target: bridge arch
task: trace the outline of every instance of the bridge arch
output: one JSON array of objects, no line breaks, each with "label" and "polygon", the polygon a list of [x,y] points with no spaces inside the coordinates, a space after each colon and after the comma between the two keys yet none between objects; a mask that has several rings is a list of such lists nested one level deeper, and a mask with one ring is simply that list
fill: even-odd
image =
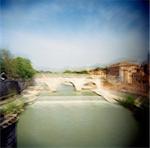
[{"label": "bridge arch", "polygon": [[74,90],[76,90],[76,88],[75,84],[71,81],[66,80],[62,83],[61,84],[69,85],[73,86]]},{"label": "bridge arch", "polygon": [[96,83],[92,81],[87,81],[89,82],[84,83],[82,87],[82,89],[96,89],[97,88],[97,84]]},{"label": "bridge arch", "polygon": [[64,86],[71,86],[72,87],[74,91],[76,91],[76,87],[74,83],[73,82],[64,80],[65,81],[63,81],[58,84],[57,85],[55,89],[57,91],[59,91],[60,88]]}]

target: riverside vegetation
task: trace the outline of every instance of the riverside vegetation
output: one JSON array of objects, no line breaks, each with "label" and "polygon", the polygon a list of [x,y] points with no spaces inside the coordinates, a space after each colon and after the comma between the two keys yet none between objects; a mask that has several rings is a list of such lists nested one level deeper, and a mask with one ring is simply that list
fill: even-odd
[{"label": "riverside vegetation", "polygon": [[16,57],[11,54],[8,50],[2,49],[0,51],[0,73],[3,72],[5,72],[7,75],[9,79],[21,79],[25,80],[32,79],[35,73],[35,71],[31,64],[31,61],[28,59],[21,57]]},{"label": "riverside vegetation", "polygon": [[[33,77],[36,72],[32,66],[31,61],[28,59],[21,57],[17,57],[13,55],[9,52],[9,50],[4,49],[0,49],[0,75],[3,71],[6,74],[8,81],[21,81],[25,83],[29,83],[31,82]],[[22,112],[24,108],[25,104],[23,98],[22,100],[21,96],[16,96],[15,97],[16,93],[12,93],[13,95],[7,99],[1,101],[0,109],[1,119],[4,119],[0,121],[10,120],[8,115],[18,114]],[[3,83],[1,79],[1,84]]]}]

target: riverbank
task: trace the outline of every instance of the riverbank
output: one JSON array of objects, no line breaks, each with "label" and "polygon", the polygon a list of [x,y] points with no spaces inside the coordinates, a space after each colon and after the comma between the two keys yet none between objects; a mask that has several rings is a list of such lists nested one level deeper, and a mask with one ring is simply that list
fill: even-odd
[{"label": "riverbank", "polygon": [[14,98],[13,97],[13,101],[12,99],[11,101],[4,104],[0,106],[1,118],[0,126],[1,128],[5,128],[7,127],[18,120],[19,116],[19,114],[23,112],[24,110],[25,104],[23,99],[21,98],[16,98],[18,97]]},{"label": "riverbank", "polygon": [[[10,85],[6,86],[5,87],[7,88],[1,91],[5,91],[4,95],[5,94],[9,94],[7,95],[2,96],[3,99],[1,99],[0,104],[0,128],[6,128],[17,121],[19,119],[19,115],[24,111],[25,107],[27,104],[25,98],[24,100],[23,92],[29,89],[29,87],[33,86],[33,82],[32,80],[28,80],[24,81],[20,80],[17,81],[16,79],[15,81],[11,80],[17,84],[17,85],[13,85],[14,83],[11,84],[11,81],[9,81]],[[18,89],[19,90],[19,94],[14,90]],[[10,87],[10,88],[7,86],[13,86],[13,88]],[[7,81],[2,82],[4,83]],[[17,86],[17,88],[15,87]]]}]

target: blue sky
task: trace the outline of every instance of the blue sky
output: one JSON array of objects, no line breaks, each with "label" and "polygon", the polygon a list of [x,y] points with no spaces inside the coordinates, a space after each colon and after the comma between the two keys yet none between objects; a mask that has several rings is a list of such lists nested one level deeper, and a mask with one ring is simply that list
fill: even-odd
[{"label": "blue sky", "polygon": [[35,67],[36,68],[46,70],[60,70],[68,68],[75,68],[86,67],[96,65],[105,65],[116,61],[129,59],[139,61],[145,60],[147,56],[149,39],[148,38],[148,2],[141,0],[1,0],[0,31],[1,35],[0,48],[8,48],[14,55],[24,56],[30,59]]}]

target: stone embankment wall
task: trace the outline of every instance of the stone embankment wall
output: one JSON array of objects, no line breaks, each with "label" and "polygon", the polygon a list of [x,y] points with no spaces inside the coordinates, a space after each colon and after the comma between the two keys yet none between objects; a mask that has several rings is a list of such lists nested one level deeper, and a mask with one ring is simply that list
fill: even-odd
[{"label": "stone embankment wall", "polygon": [[20,94],[22,90],[24,90],[27,86],[31,85],[32,81],[15,80],[6,80],[4,81],[0,81],[0,100],[6,99],[7,98],[16,94]]},{"label": "stone embankment wall", "polygon": [[16,123],[14,123],[10,125],[6,128],[1,128],[0,144],[0,147],[3,148],[16,148],[17,146],[16,130]]},{"label": "stone embankment wall", "polygon": [[[8,118],[8,122],[4,123],[9,126],[3,127],[5,126],[1,126],[2,123],[5,119],[3,114],[1,112],[0,114],[0,124],[1,122],[0,126],[0,147],[5,148],[15,148],[17,147],[16,132],[16,126],[17,122],[16,117],[11,119],[12,118]],[[25,88],[33,83],[32,81],[13,80],[7,80],[3,81],[0,81],[0,101],[6,99],[11,96],[21,93]]]}]

